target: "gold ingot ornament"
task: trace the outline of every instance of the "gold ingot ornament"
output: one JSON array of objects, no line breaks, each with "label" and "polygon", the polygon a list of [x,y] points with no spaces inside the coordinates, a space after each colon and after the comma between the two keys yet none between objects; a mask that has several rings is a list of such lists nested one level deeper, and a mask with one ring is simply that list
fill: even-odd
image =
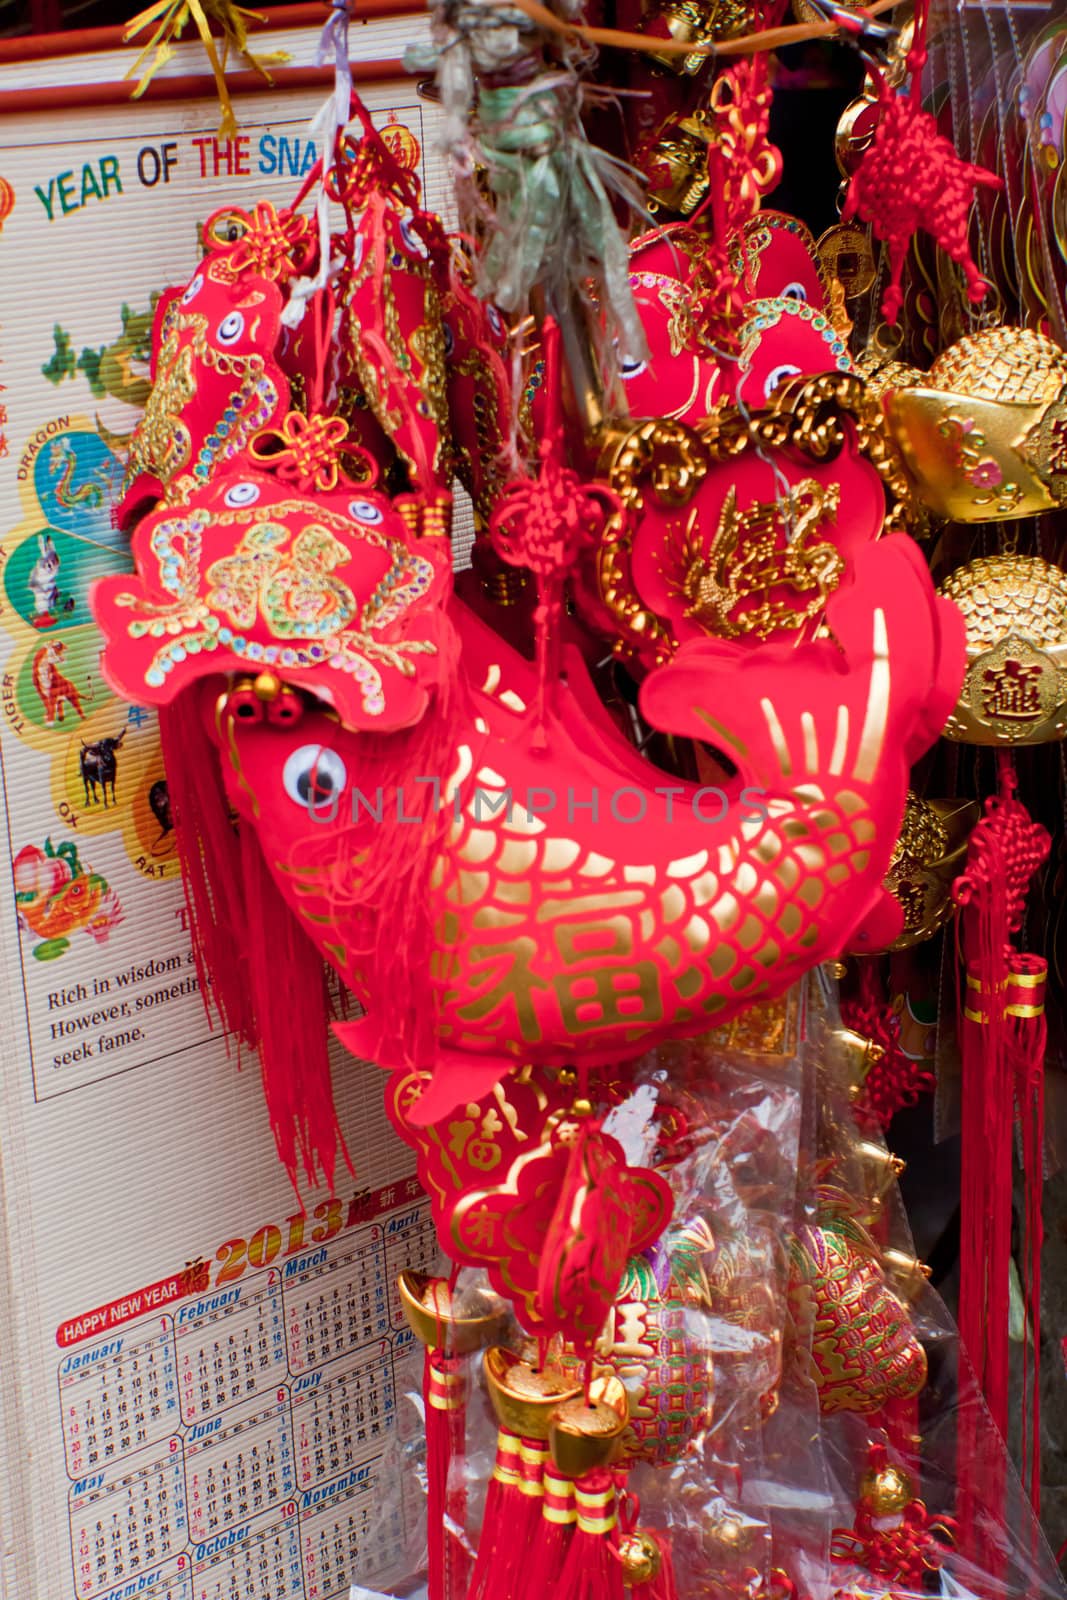
[{"label": "gold ingot ornament", "polygon": [[1006,520],[1041,514],[1067,505],[1067,353],[1032,329],[995,327],[966,336],[940,355],[923,381],[893,390],[884,400],[887,423],[919,502],[940,518],[966,523]]},{"label": "gold ingot ornament", "polygon": [[965,618],[967,634],[967,669],[960,698],[945,727],[945,738],[974,745],[1037,745],[1067,737],[1067,573],[1037,557],[1000,555],[976,559],[956,571],[941,586],[939,593],[955,601]]}]

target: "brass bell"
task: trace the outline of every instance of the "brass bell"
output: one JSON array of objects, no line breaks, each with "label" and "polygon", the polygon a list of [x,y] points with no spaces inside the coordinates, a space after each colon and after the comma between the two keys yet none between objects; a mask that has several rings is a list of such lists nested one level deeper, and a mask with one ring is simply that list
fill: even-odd
[{"label": "brass bell", "polygon": [[693,76],[705,68],[712,56],[707,48],[717,40],[727,39],[746,32],[752,23],[752,7],[743,0],[669,0],[656,19],[664,23],[672,42],[686,44],[692,47],[692,53],[669,51],[649,52],[651,60],[679,75]]},{"label": "brass bell", "polygon": [[830,1037],[843,1056],[849,1085],[849,1097],[854,1100],[859,1098],[871,1067],[885,1058],[885,1052],[883,1047],[851,1028],[840,1026],[832,1030]]},{"label": "brass bell", "polygon": [[931,1269],[916,1257],[896,1248],[888,1248],[881,1251],[881,1260],[887,1276],[895,1289],[907,1302],[913,1302],[925,1287],[931,1275]]},{"label": "brass bell", "polygon": [[909,791],[901,830],[884,882],[885,889],[900,904],[904,920],[903,930],[888,948],[893,951],[909,948],[932,937],[953,914],[952,885],[961,869],[969,835],[981,812],[978,803],[953,800],[924,800]]},{"label": "brass bell", "polygon": [[650,208],[655,212],[664,211],[683,217],[689,217],[706,197],[711,184],[706,159],[712,131],[704,115],[698,111],[688,117],[664,124],[656,141],[642,157],[640,163],[647,176]]}]

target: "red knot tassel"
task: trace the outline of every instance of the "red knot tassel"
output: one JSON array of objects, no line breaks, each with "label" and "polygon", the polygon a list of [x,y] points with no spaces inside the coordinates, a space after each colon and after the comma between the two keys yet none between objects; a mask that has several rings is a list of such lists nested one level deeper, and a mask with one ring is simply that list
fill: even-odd
[{"label": "red knot tassel", "polygon": [[[966,983],[961,1020],[963,1091],[959,1329],[994,1421],[1003,1436],[1008,1422],[1008,1337],[1012,1202],[1012,1131],[1017,1113],[1026,1180],[1027,1256],[1024,1268],[1036,1362],[1041,1230],[1045,962],[1014,950],[1010,941],[1021,926],[1029,883],[1048,855],[1049,834],[1032,821],[1015,794],[1016,778],[1010,754],[1001,752],[999,794],[990,798],[969,842],[966,869],[952,890],[961,914]],[[978,1398],[961,1393],[957,1460],[961,1532],[967,1542],[983,1539],[982,1529],[999,1521],[1004,1506],[1003,1452],[983,1447],[984,1414]],[[1023,1372],[1029,1413],[1024,1428],[1032,1496],[1037,1499],[1038,1402],[1036,1372],[1030,1373],[1028,1354]],[[995,1575],[1000,1557],[991,1547],[984,1557]]]},{"label": "red knot tassel", "polygon": [[598,1469],[587,1474],[575,1483],[576,1525],[561,1578],[553,1593],[559,1600],[625,1600],[622,1567],[617,1550],[616,1490],[612,1473],[605,1469]]},{"label": "red knot tassel", "polygon": [[469,1580],[469,1562],[463,1540],[467,1500],[461,1467],[464,1455],[467,1387],[463,1358],[445,1355],[440,1349],[426,1348],[424,1368],[424,1385],[427,1479],[428,1600],[462,1600]]}]

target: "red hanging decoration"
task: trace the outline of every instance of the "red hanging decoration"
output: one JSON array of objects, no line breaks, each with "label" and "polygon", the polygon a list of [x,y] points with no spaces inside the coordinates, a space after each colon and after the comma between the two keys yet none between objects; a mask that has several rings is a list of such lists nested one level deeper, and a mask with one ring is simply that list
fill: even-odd
[{"label": "red hanging decoration", "polygon": [[542,329],[546,407],[541,430],[539,478],[510,483],[498,499],[490,521],[490,536],[495,550],[507,564],[532,571],[537,583],[538,604],[535,616],[538,681],[535,746],[544,747],[546,718],[557,714],[556,687],[559,681],[564,583],[582,551],[597,546],[610,517],[622,515],[621,503],[615,493],[600,483],[584,483],[576,472],[564,465],[564,432],[560,382],[560,329],[552,318],[546,318]]},{"label": "red hanging decoration", "polygon": [[880,114],[874,137],[851,180],[841,218],[845,224],[858,215],[888,247],[890,280],[882,298],[882,313],[890,324],[895,323],[903,302],[900,281],[907,249],[914,234],[922,228],[963,270],[971,303],[981,302],[989,287],[970,255],[968,217],[977,187],[1001,189],[1004,182],[990,171],[961,160],[949,139],[939,132],[936,117],[922,108],[921,77],[927,56],[926,35],[929,0],[916,5],[913,43],[906,59],[911,84],[906,94],[896,94],[878,69],[870,62],[867,66],[877,85]]},{"label": "red hanging decoration", "polygon": [[922,1500],[914,1495],[908,1476],[891,1466],[884,1446],[872,1446],[869,1452],[867,1482],[871,1487],[861,1495],[852,1529],[834,1529],[830,1547],[832,1561],[859,1567],[865,1572],[918,1593],[924,1592],[926,1574],[938,1571],[956,1542],[957,1526],[951,1517],[932,1516]]},{"label": "red hanging decoration", "polygon": [[[963,1088],[962,1139],[960,1335],[974,1365],[993,1419],[1004,1436],[1008,1420],[1008,1316],[1011,1221],[1013,1111],[1019,1115],[1026,1184],[1027,1259],[1024,1265],[1028,1320],[1035,1368],[1039,1349],[1040,1196],[1042,1176],[1045,961],[1014,951],[1010,940],[1021,928],[1029,883],[1047,857],[1051,841],[1045,829],[1032,821],[1016,795],[1017,780],[1010,752],[1000,751],[998,793],[989,799],[969,842],[966,868],[952,892],[960,909],[966,987],[961,1020]],[[977,1406],[963,1408],[958,1446],[962,1520],[968,1535],[977,1533],[978,1507],[998,1511],[1003,1493],[1003,1464],[1000,1454],[979,1449]],[[1036,1370],[1023,1377],[1030,1415],[1026,1426],[1032,1499],[1037,1500],[1038,1391]]]}]

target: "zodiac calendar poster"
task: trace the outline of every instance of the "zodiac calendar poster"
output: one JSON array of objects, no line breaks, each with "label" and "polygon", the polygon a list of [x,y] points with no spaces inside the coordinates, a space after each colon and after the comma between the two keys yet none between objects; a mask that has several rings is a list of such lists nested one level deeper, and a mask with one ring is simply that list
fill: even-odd
[{"label": "zodiac calendar poster", "polygon": [[[118,84],[132,57],[115,49],[8,64],[4,84],[19,86],[17,110],[0,110],[0,918],[3,1049],[2,1178],[6,1226],[0,1273],[5,1348],[0,1368],[0,1590],[7,1600],[313,1600],[389,1588],[417,1537],[423,1506],[401,1496],[399,1462],[417,1432],[415,1354],[394,1293],[398,1270],[434,1264],[433,1234],[409,1155],[386,1127],[379,1070],[336,1053],[335,1092],[356,1175],[341,1168],[334,1191],[295,1195],[276,1158],[254,1060],[242,1063],[207,1020],[187,935],[167,789],[153,714],[117,699],[100,676],[86,592],[98,576],[128,569],[127,549],[112,523],[129,437],[147,393],[150,328],[158,294],[195,270],[199,225],[223,203],[289,202],[318,154],[308,128],[330,85],[309,73],[319,29],[259,35],[256,49],[288,48],[305,85],[236,95],[237,136],[222,143],[210,77],[197,98],[128,100],[128,86],[79,106],[77,85]],[[404,160],[419,164],[430,205],[444,204],[431,105],[395,67],[364,72],[363,99]],[[425,22],[387,14],[353,29],[354,60],[394,63]],[[182,45],[167,73],[203,75],[199,47]]]}]

